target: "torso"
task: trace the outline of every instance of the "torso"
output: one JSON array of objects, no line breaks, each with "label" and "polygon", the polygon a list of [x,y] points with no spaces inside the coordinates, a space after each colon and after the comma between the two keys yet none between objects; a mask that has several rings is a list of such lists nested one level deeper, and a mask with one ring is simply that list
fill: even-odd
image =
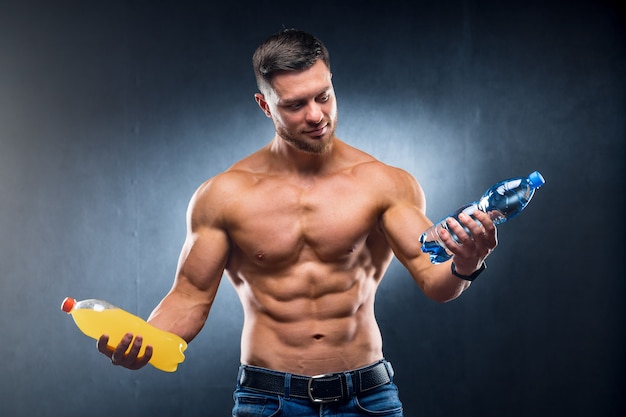
[{"label": "torso", "polygon": [[225,200],[222,210],[226,230],[231,241],[231,251],[225,272],[237,290],[245,312],[241,359],[243,363],[298,374],[311,375],[357,368],[382,359],[382,340],[374,315],[374,298],[376,289],[392,257],[392,253],[379,226],[379,219],[383,204],[375,173],[389,168],[361,152],[342,143],[342,162],[323,174],[305,176],[272,170],[266,162],[267,150],[263,150],[238,164],[225,174],[225,180],[236,185]]}]

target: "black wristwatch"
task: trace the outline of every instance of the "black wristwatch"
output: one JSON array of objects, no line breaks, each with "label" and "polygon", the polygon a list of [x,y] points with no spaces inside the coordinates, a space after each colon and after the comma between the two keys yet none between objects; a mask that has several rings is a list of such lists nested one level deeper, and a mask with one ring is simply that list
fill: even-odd
[{"label": "black wristwatch", "polygon": [[469,281],[474,281],[486,268],[486,264],[483,262],[480,268],[472,273],[472,274],[468,276],[460,274],[456,271],[456,268],[454,262],[451,262],[451,270],[452,274],[461,279]]}]

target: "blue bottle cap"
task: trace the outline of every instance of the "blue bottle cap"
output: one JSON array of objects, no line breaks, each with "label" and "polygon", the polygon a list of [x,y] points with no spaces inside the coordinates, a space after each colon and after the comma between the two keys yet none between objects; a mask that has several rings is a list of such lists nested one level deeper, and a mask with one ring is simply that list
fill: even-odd
[{"label": "blue bottle cap", "polygon": [[542,175],[537,171],[531,173],[528,177],[530,183],[533,188],[538,188],[545,184],[545,181]]}]

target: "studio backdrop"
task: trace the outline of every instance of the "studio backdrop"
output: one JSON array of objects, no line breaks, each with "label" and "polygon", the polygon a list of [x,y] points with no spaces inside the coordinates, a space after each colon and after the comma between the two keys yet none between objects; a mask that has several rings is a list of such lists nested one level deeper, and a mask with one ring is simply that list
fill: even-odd
[{"label": "studio backdrop", "polygon": [[242,310],[231,284],[224,278],[206,326],[188,348],[185,361],[175,373],[164,373],[150,366],[135,372],[112,366],[59,308],[64,297],[104,299],[146,319],[171,286],[185,231],[185,213],[190,196],[200,184],[272,140],[273,126],[254,102],[255,85],[250,58],[258,43],[286,26],[300,28],[319,36],[328,45],[339,110],[338,137],[386,163],[408,170],[421,184],[427,198],[427,215],[434,221],[481,194],[494,182],[539,170],[547,181],[521,216],[499,227],[499,246],[489,258],[487,271],[459,299],[442,305],[427,299],[395,259],[381,285],[375,304],[386,356],[393,364],[406,416],[624,416],[624,168],[626,82],[624,18],[617,1],[531,1],[447,0],[435,1],[286,2],[110,1],[2,1],[0,17],[0,336],[0,416],[229,416],[238,365]]}]

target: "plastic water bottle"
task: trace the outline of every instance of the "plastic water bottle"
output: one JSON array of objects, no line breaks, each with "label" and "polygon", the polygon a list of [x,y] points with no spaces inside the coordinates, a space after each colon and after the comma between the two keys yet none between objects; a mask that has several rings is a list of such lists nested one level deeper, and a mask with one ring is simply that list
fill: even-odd
[{"label": "plastic water bottle", "polygon": [[179,364],[185,360],[184,352],[188,346],[185,340],[174,334],[154,327],[142,319],[105,301],[94,299],[79,301],[67,296],[62,303],[61,309],[72,316],[79,329],[88,336],[97,340],[104,334],[109,335],[109,341],[119,341],[128,332],[142,336],[143,342],[139,355],[144,355],[146,345],[152,345],[153,353],[149,363],[158,369],[168,372],[175,372]]},{"label": "plastic water bottle", "polygon": [[473,218],[473,214],[477,209],[489,214],[495,225],[503,223],[518,215],[527,205],[533,196],[536,189],[540,188],[545,182],[541,174],[536,171],[525,177],[518,177],[500,181],[488,189],[479,200],[464,205],[429,228],[419,237],[423,252],[429,254],[431,263],[436,264],[444,262],[451,258],[452,254],[441,239],[439,232],[443,229],[447,230],[455,241],[459,242],[458,238],[448,227],[445,220],[449,217],[454,217],[458,222],[458,215],[463,212]]}]

